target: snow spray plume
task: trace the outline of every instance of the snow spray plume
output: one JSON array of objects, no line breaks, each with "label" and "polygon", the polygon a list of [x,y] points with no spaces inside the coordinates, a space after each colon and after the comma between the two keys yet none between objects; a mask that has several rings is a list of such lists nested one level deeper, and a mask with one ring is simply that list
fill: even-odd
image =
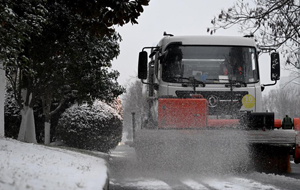
[{"label": "snow spray plume", "polygon": [[247,170],[249,159],[249,153],[247,139],[242,131],[230,129],[225,130],[219,129],[220,130],[215,129],[213,130],[175,130],[177,131],[161,130],[159,137],[156,132],[147,131],[147,136],[143,135],[146,139],[139,141],[139,145],[137,151],[138,157],[144,165],[148,165],[148,168],[167,170],[175,172],[207,173],[223,174]]}]

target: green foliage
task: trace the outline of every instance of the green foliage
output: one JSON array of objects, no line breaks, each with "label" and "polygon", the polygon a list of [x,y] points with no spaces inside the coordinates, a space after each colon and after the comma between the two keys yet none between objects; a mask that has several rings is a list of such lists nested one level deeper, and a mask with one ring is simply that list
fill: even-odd
[{"label": "green foliage", "polygon": [[[38,102],[42,102],[44,116],[46,121],[49,121],[52,115],[56,113],[64,102],[68,100],[71,96],[76,97],[78,102],[88,101],[89,103],[96,99],[104,100],[110,102],[124,92],[124,88],[119,85],[117,81],[119,74],[117,71],[111,69],[111,62],[119,53],[119,42],[121,39],[120,35],[115,32],[113,25],[122,25],[130,22],[137,23],[136,20],[143,10],[142,6],[148,5],[149,0],[117,1],[107,0],[101,1],[87,0],[89,1],[77,0],[22,0],[18,1],[8,0],[0,0],[0,61],[4,63],[8,80],[12,86],[15,97],[20,109],[22,109],[24,105],[33,108]],[[26,89],[27,94],[21,95],[22,89]],[[57,106],[53,108],[52,102],[58,102]]]},{"label": "green foliage", "polygon": [[[118,75],[119,77],[119,72],[109,69],[111,66],[111,60],[119,54],[119,48],[118,41],[121,37],[119,35],[115,34],[109,37],[98,38],[94,37],[86,37],[85,39],[83,34],[75,37],[80,40],[71,40],[70,47],[80,47],[78,48],[74,48],[70,50],[70,64],[67,65],[64,75],[65,73],[66,79],[63,81],[66,82],[70,85],[72,89],[77,91],[77,96],[80,101],[84,100],[88,101],[92,101],[96,99],[111,101],[124,92],[124,88],[120,87],[117,81]],[[77,80],[80,79],[80,82]]]},{"label": "green foliage", "polygon": [[[5,127],[4,126],[5,132],[5,136],[8,137],[12,138],[17,139],[19,131],[21,120],[20,109],[14,97],[13,98],[14,94],[10,85],[8,84],[7,83],[7,88],[5,96],[5,103],[4,107],[5,113],[5,123],[4,121]],[[43,115],[42,106],[40,101],[37,101],[36,105],[34,107],[34,116],[35,120],[36,132],[37,142],[41,144],[44,140],[44,125],[45,119]],[[51,141],[55,141],[57,139],[54,135],[57,128],[57,124],[60,116],[64,111],[72,105],[74,104],[74,98],[71,98],[67,101],[65,101],[60,110],[55,114],[51,117],[51,137],[52,137]],[[57,106],[57,102],[53,102],[51,107],[55,107]]]},{"label": "green foliage", "polygon": [[17,139],[18,133],[20,126],[21,120],[20,111],[19,107],[17,103],[13,97],[13,93],[12,88],[8,87],[6,91],[5,97],[4,112],[4,117],[5,123],[4,121],[5,127],[4,125],[5,132],[5,136],[8,137],[12,138]]},{"label": "green foliage", "polygon": [[127,23],[138,24],[137,19],[143,11],[143,6],[147,6],[150,0],[126,0],[124,1],[106,0],[97,1],[93,0],[49,0],[50,4],[55,4],[64,5],[70,9],[74,14],[81,18],[84,22],[77,20],[74,21],[74,24],[81,28],[87,29],[91,33],[97,35],[107,35],[114,34],[115,30],[111,27],[114,25],[118,25],[122,26]]},{"label": "green foliage", "polygon": [[[5,57],[4,62],[7,66],[6,69],[8,78],[12,85],[16,94],[17,101],[21,108],[25,104],[32,107],[37,99],[44,98],[43,96],[50,93],[50,98],[62,99],[65,98],[65,94],[71,91],[78,94],[79,102],[84,101],[92,102],[95,98],[110,101],[125,91],[117,82],[118,72],[110,69],[111,65],[111,60],[119,54],[119,47],[118,43],[121,39],[120,35],[114,32],[112,25],[118,24],[122,25],[129,22],[136,23],[137,18],[143,10],[142,6],[148,5],[148,0],[141,0],[120,2],[105,0],[107,1],[81,1],[51,0],[47,1],[41,0],[38,1],[21,1],[17,2],[11,1],[4,1],[0,6],[1,9],[0,16],[2,23],[0,29],[1,39],[1,44],[4,44],[1,55]],[[21,88],[27,88],[28,91],[27,98],[31,92],[34,96],[31,103],[28,99],[22,100],[20,92]],[[18,74],[20,67],[22,71],[21,76]],[[113,16],[106,16],[113,14]]]},{"label": "green foliage", "polygon": [[116,147],[121,140],[122,134],[122,120],[115,110],[106,104],[102,102],[95,102],[92,106],[86,105],[78,106],[74,106],[66,110],[62,115],[58,123],[58,129],[57,134],[63,142],[67,145],[71,147],[89,150],[94,150],[104,152],[109,152],[109,150]]},{"label": "green foliage", "polygon": [[32,36],[40,36],[44,25],[46,21],[46,15],[47,11],[44,6],[46,1],[42,0],[29,1],[23,0],[18,1],[10,0],[0,0],[0,42],[1,46],[0,51],[0,59],[4,61],[4,63],[11,64],[16,64],[18,56],[20,58],[20,54],[24,53],[24,44],[30,41]]}]

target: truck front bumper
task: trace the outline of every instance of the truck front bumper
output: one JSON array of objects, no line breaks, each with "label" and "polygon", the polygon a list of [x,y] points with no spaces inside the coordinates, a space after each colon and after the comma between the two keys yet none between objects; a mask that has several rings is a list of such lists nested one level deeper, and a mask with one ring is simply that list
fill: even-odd
[{"label": "truck front bumper", "polygon": [[250,130],[245,132],[249,143],[267,144],[280,145],[295,145],[296,143],[296,138],[297,132],[293,130],[288,130],[276,129],[274,130],[264,130],[266,131],[260,130]]}]

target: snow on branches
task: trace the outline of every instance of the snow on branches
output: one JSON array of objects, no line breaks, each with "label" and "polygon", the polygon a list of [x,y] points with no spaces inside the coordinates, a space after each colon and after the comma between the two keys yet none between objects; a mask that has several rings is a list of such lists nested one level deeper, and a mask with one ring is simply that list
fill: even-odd
[{"label": "snow on branches", "polygon": [[220,14],[214,18],[213,18],[211,22],[213,26],[206,31],[214,34],[219,29],[226,29],[236,25],[240,26],[241,32],[248,35],[253,34],[258,42],[259,46],[265,46],[280,49],[287,63],[297,67],[299,66],[300,54],[299,48],[300,42],[300,5],[299,1],[291,0],[256,0],[252,1],[242,0],[238,0],[234,5],[226,10],[221,10]]}]

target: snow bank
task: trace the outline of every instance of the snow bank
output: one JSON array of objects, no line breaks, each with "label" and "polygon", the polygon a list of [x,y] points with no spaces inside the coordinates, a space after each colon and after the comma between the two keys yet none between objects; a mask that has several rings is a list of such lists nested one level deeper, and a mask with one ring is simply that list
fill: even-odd
[{"label": "snow bank", "polygon": [[91,190],[95,189],[99,190],[105,185],[107,177],[107,169],[105,160],[95,157],[66,150],[55,148],[47,147],[40,145],[24,143],[15,140],[3,138],[0,138],[0,189],[11,190],[21,190],[26,189],[30,190],[49,189],[64,190],[83,189],[87,189]]}]

